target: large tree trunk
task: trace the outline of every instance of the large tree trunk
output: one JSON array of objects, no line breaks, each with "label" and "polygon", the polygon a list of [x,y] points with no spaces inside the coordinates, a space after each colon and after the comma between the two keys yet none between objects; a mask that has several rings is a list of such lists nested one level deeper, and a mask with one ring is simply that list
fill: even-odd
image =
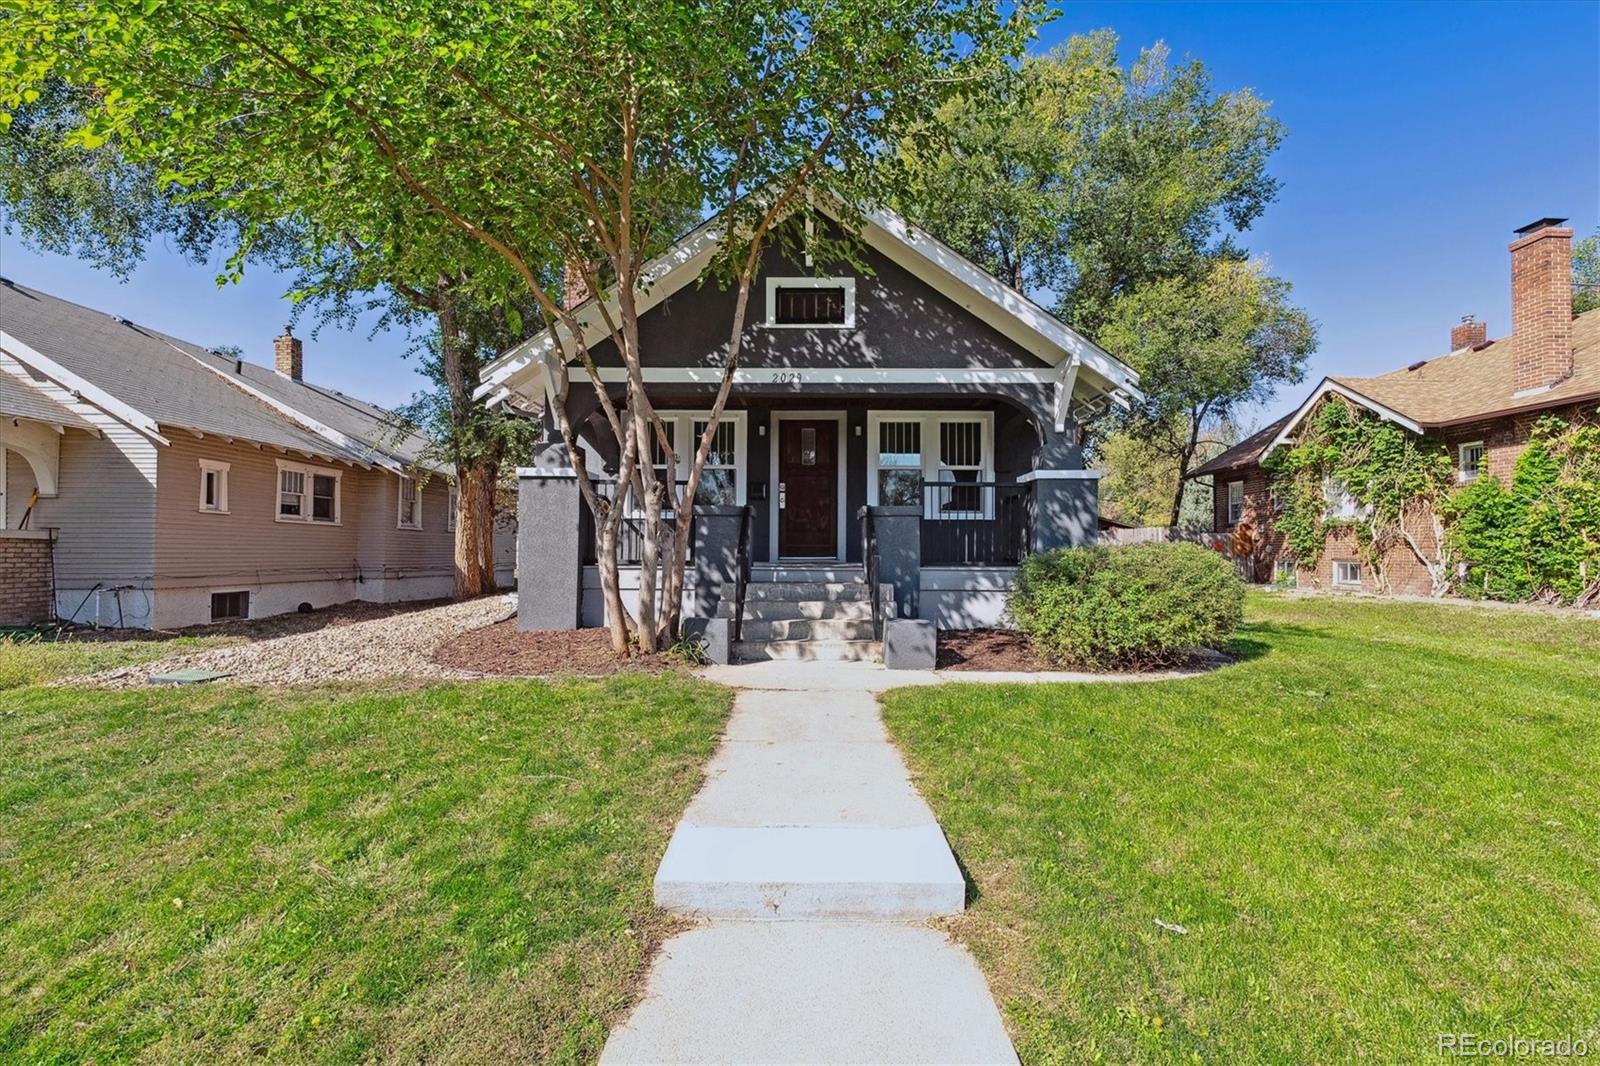
[{"label": "large tree trunk", "polygon": [[493,527],[492,476],[481,462],[474,465],[457,465],[457,513],[454,543],[455,592],[457,598],[476,596],[494,590],[493,561]]}]

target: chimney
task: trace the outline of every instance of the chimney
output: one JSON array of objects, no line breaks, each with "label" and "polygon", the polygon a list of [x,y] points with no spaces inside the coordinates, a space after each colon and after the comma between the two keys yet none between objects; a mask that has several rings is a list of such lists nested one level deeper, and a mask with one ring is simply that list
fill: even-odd
[{"label": "chimney", "polygon": [[1512,262],[1512,317],[1514,394],[1519,396],[1546,390],[1569,377],[1573,373],[1572,326],[1571,245],[1574,230],[1561,225],[1566,219],[1544,218],[1517,230],[1518,238],[1510,246]]},{"label": "chimney", "polygon": [[293,336],[291,326],[286,326],[283,335],[274,339],[275,368],[277,372],[296,381],[302,380],[303,366],[303,347],[301,339]]},{"label": "chimney", "polygon": [[563,295],[562,300],[564,309],[571,310],[589,298],[590,291],[581,270],[569,262],[563,268]]},{"label": "chimney", "polygon": [[1478,321],[1473,315],[1462,316],[1460,323],[1453,327],[1450,336],[1450,350],[1455,351],[1477,347],[1487,342],[1487,323]]}]

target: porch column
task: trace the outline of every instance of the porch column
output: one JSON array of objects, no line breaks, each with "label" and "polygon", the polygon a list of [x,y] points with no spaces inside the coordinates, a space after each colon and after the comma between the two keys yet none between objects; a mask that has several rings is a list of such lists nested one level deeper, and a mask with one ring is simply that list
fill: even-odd
[{"label": "porch column", "polygon": [[1083,470],[1082,450],[1078,443],[1078,426],[1069,419],[1060,432],[1047,423],[1033,471],[1018,479],[1033,481],[1034,503],[1033,552],[1039,552],[1067,546],[1078,546],[1096,543],[1099,537],[1098,471]]},{"label": "porch column", "polygon": [[583,501],[566,445],[550,441],[540,447],[529,467],[518,468],[518,601],[517,624],[519,630],[569,630],[581,627],[582,566],[580,530]]},{"label": "porch column", "polygon": [[685,619],[710,617],[715,614],[725,589],[731,597],[737,569],[737,557],[741,520],[745,507],[736,505],[702,505],[693,507],[693,559],[685,579],[690,586],[685,590],[690,601],[684,612]]}]

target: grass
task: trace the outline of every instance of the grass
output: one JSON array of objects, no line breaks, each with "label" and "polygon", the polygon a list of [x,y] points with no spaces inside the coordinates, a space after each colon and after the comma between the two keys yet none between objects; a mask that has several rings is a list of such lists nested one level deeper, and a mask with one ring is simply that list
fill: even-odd
[{"label": "grass", "polygon": [[1202,679],[1166,683],[904,689],[885,696],[887,720],[975,885],[976,899],[953,927],[985,967],[1025,1061],[1258,1062],[1437,1059],[1437,1033],[1598,1038],[1600,1000],[1600,622],[1546,615],[1428,605],[1253,595],[1235,648],[1246,660]]},{"label": "grass", "polygon": [[0,692],[47,682],[54,679],[145,663],[170,655],[196,651],[237,642],[242,638],[217,635],[169,637],[159,639],[105,640],[76,638],[70,631],[33,630],[0,630]]},{"label": "grass", "polygon": [[651,906],[650,882],[674,821],[691,795],[729,707],[727,690],[679,677],[619,677],[600,682],[470,684],[408,689],[266,691],[235,687],[117,692],[27,688],[0,694],[0,1056],[0,1060],[36,1062],[449,1061],[593,1061],[609,1024],[625,1007],[665,921]]}]

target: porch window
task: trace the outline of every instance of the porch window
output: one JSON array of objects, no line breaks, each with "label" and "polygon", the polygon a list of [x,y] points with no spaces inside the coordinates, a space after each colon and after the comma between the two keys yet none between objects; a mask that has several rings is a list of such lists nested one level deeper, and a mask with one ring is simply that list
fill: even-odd
[{"label": "porch window", "polygon": [[877,502],[881,505],[920,505],[922,468],[921,425],[920,421],[883,421],[878,425],[877,460]]},{"label": "porch window", "polygon": [[982,518],[983,503],[979,486],[984,464],[982,424],[976,421],[942,421],[940,425],[939,481],[943,484],[954,483],[953,487],[940,489],[937,498],[937,508],[943,514],[951,517]]},{"label": "porch window", "polygon": [[[737,450],[736,446],[737,426],[731,421],[719,420],[714,436],[712,447],[703,468],[695,502],[702,505],[731,505],[737,502]],[[692,422],[692,439],[696,447],[710,420],[699,419]]]}]

